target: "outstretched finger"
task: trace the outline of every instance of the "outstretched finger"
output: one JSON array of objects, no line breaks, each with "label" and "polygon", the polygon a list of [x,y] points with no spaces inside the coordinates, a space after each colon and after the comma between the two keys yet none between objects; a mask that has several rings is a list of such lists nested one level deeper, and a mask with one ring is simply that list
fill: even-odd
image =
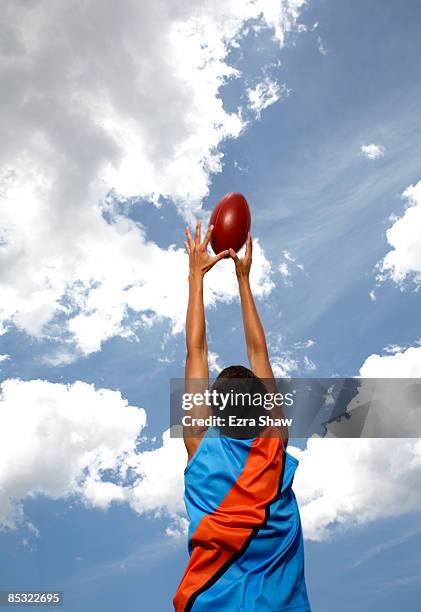
[{"label": "outstretched finger", "polygon": [[245,258],[251,257],[252,253],[252,241],[250,232],[248,232],[247,237],[246,244]]},{"label": "outstretched finger", "polygon": [[196,225],[196,231],[195,242],[196,246],[199,246],[201,242],[201,223],[199,220]]},{"label": "outstretched finger", "polygon": [[184,242],[184,243],[187,253],[190,254],[190,249],[189,245],[187,241]]},{"label": "outstretched finger", "polygon": [[213,225],[210,225],[206,233],[203,244],[203,245],[206,249],[212,237],[212,232],[214,227]]},{"label": "outstretched finger", "polygon": [[220,260],[230,255],[229,250],[226,250],[222,251],[218,254],[212,258],[212,266]]},{"label": "outstretched finger", "polygon": [[231,247],[228,252],[229,256],[233,259],[235,263],[238,263],[240,261],[235,251],[234,251]]},{"label": "outstretched finger", "polygon": [[188,243],[190,251],[194,246],[194,243],[193,239],[191,235],[190,229],[188,226],[186,229],[187,244]]}]

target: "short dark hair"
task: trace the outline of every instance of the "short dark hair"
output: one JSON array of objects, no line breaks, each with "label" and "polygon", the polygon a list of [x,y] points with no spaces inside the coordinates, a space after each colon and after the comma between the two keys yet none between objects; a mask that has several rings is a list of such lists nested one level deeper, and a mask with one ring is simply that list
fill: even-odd
[{"label": "short dark hair", "polygon": [[[231,392],[238,394],[245,393],[255,397],[257,395],[264,396],[268,391],[262,380],[253,373],[250,369],[240,365],[232,365],[222,370],[212,385],[212,391],[215,390],[219,393],[228,394]],[[239,406],[229,401],[223,412],[223,416],[227,419],[231,415],[238,417],[244,417],[248,419],[254,418],[258,424],[258,417],[265,412],[261,405],[257,406],[250,402],[245,401],[243,405]],[[256,437],[263,428],[262,426],[230,427],[226,425],[218,427],[222,434],[229,437],[242,438],[249,438]],[[212,406],[213,412],[221,415],[218,407]]]},{"label": "short dark hair", "polygon": [[236,378],[240,379],[243,378],[253,378],[259,380],[257,376],[248,368],[242,365],[233,365],[225,368],[220,372],[215,382],[219,379],[223,379]]}]

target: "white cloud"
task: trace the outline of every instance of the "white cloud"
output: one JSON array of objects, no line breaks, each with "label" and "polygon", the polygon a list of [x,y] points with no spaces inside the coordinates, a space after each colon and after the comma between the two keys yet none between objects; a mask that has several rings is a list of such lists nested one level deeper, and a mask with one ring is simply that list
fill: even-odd
[{"label": "white cloud", "polygon": [[316,364],[306,355],[301,359],[298,358],[292,355],[291,351],[283,351],[271,357],[271,363],[274,376],[279,378],[288,377],[296,373],[301,373],[301,374],[315,371],[317,368]]},{"label": "white cloud", "polygon": [[267,76],[253,88],[247,89],[247,95],[249,102],[249,106],[255,113],[258,118],[260,117],[262,111],[279,100],[283,94],[286,96],[290,93],[285,84],[280,85],[268,76]]},{"label": "white cloud", "polygon": [[317,541],[325,540],[340,530],[350,529],[379,519],[401,515],[408,512],[419,510],[421,503],[421,440],[407,439],[310,439],[304,452],[294,447],[289,450],[301,461],[294,480],[294,489],[298,498],[305,537]]},{"label": "white cloud", "polygon": [[[151,310],[157,317],[167,317],[172,323],[173,332],[180,332],[184,326],[187,297],[187,286],[186,280],[188,267],[187,256],[182,249],[171,249],[165,250],[152,243],[138,244],[138,229],[134,228],[128,232],[126,245],[122,241],[117,247],[108,249],[108,253],[102,253],[106,258],[108,278],[98,287],[94,287],[78,300],[83,312],[69,319],[68,326],[80,349],[85,354],[99,350],[103,341],[112,335],[129,333],[124,321],[128,308],[138,312]],[[219,301],[228,302],[238,298],[238,292],[232,261],[225,261],[218,264],[205,278],[205,302],[208,307],[214,305]],[[260,246],[259,241],[254,239],[254,258],[251,281],[256,296],[261,297],[271,292],[274,286],[271,277],[271,267]],[[96,255],[92,243],[88,255]],[[136,268],[138,261],[143,263]],[[127,253],[122,249],[127,246]],[[80,275],[84,268],[79,268]],[[151,322],[148,318],[147,326]]]},{"label": "white cloud", "polygon": [[[296,342],[292,345],[292,349],[286,347],[281,334],[269,334],[268,339],[268,345],[270,356],[270,360],[275,377],[281,378],[296,375],[301,375],[316,370],[317,366],[307,354],[297,353],[297,351],[301,351],[306,349],[310,349],[315,345],[314,341],[310,339]],[[295,261],[294,259],[290,258],[290,261]]]},{"label": "white cloud", "polygon": [[[126,317],[130,310],[169,318],[177,329],[181,307],[171,304],[175,289],[178,294],[186,258],[179,249],[163,249],[148,240],[141,227],[115,211],[109,192],[120,198],[143,197],[156,202],[169,197],[187,218],[192,219],[207,194],[212,175],[222,169],[222,153],[218,147],[225,138],[237,138],[246,125],[245,109],[229,113],[224,108],[219,94],[223,83],[240,75],[227,59],[231,47],[238,46],[247,28],[272,28],[278,44],[283,44],[285,32],[294,28],[304,0],[265,1],[261,0],[186,3],[182,1],[158,0],[152,4],[126,0],[119,2],[92,0],[88,5],[72,0],[65,4],[41,0],[33,4],[9,1],[3,2],[2,9],[7,18],[7,38],[1,50],[0,78],[3,94],[0,118],[2,149],[0,153],[0,203],[2,218],[0,258],[0,281],[3,299],[0,308],[0,333],[11,323],[34,336],[46,335],[69,343],[74,337],[82,355],[99,349],[103,341],[117,334],[130,335]],[[53,363],[72,360],[68,345],[49,356]],[[232,289],[226,294],[216,280],[209,299],[231,299]],[[271,283],[263,278],[261,291],[265,292]],[[268,261],[261,264],[268,271]]]},{"label": "white cloud", "polygon": [[370,160],[374,160],[384,156],[386,151],[384,146],[372,143],[373,144],[361,145],[360,150],[361,154]]},{"label": "white cloud", "polygon": [[210,373],[213,374],[217,374],[222,370],[222,366],[220,362],[220,358],[218,354],[217,353],[213,351],[209,351],[208,353],[209,369]]},{"label": "white cloud", "polygon": [[306,355],[305,355],[303,359],[304,370],[307,372],[309,372],[317,370],[317,367],[313,360]]},{"label": "white cloud", "polygon": [[288,251],[284,250],[283,253],[284,258],[288,261],[293,262],[297,261],[291,255]]},{"label": "white cloud", "polygon": [[365,361],[361,368],[360,373],[362,377],[371,378],[400,378],[421,377],[421,347],[410,347],[403,351],[399,351],[400,347],[396,347],[397,350],[392,350],[393,354],[382,355],[374,354],[370,355]]},{"label": "white cloud", "polygon": [[2,450],[2,460],[0,466],[0,523],[6,526],[13,527],[23,519],[22,501],[29,496],[40,494],[56,499],[78,494],[86,502],[105,508],[112,500],[122,499],[123,489],[117,484],[101,482],[101,477],[107,469],[119,473],[127,455],[133,452],[136,439],[146,423],[145,411],[129,405],[119,392],[106,389],[96,389],[91,385],[78,381],[70,385],[56,384],[41,380],[24,381],[17,379],[8,379],[1,384],[0,409],[0,446]]},{"label": "white cloud", "polygon": [[[320,53],[321,54],[325,56],[328,52],[325,46],[321,37],[322,36],[318,36],[317,38],[318,50]],[[368,145],[371,146],[377,146],[375,145]]]},{"label": "white cloud", "polygon": [[172,538],[178,539],[182,537],[184,538],[188,532],[189,522],[187,518],[179,516],[180,517],[175,517],[172,523],[166,530],[166,535]]},{"label": "white cloud", "polygon": [[288,264],[287,262],[281,262],[281,263],[278,268],[279,271],[284,281],[284,284],[288,286],[292,282],[288,279],[290,279],[291,273],[289,269]]},{"label": "white cloud", "polygon": [[286,287],[292,287],[293,283],[292,278],[297,269],[303,272],[305,267],[301,264],[297,264],[295,259],[288,251],[284,250],[282,254],[283,261],[279,264],[278,269],[281,275],[283,282]]},{"label": "white cloud", "polygon": [[73,350],[67,350],[62,348],[54,349],[48,351],[40,358],[40,362],[47,366],[51,367],[55,367],[64,366],[72,363],[77,360],[78,354]]},{"label": "white cloud", "polygon": [[386,232],[387,241],[392,248],[386,255],[378,267],[379,271],[378,280],[381,281],[390,278],[395,282],[399,284],[403,283],[408,277],[412,277],[418,287],[421,283],[421,242],[420,238],[421,232],[421,180],[417,184],[409,186],[403,193],[403,197],[407,199],[407,207],[402,217],[396,219],[393,224]]},{"label": "white cloud", "polygon": [[273,373],[276,378],[280,378],[289,376],[298,369],[299,366],[298,361],[288,354],[272,356],[271,362]]},{"label": "white cloud", "polygon": [[[166,514],[170,521],[169,529],[174,535],[183,527],[183,471],[186,461],[186,453],[182,439],[170,438],[168,429],[163,435],[162,445],[152,450],[139,450],[139,437],[146,423],[146,411],[129,405],[119,392],[106,389],[95,389],[93,385],[78,381],[70,385],[56,384],[41,380],[24,381],[17,379],[8,379],[2,383],[0,401],[0,444],[2,451],[0,470],[0,527],[15,528],[25,521],[23,505],[26,498],[43,495],[53,499],[78,499],[88,506],[107,509],[112,502],[127,503],[138,513]],[[26,522],[27,527],[37,531],[31,523]]]},{"label": "white cloud", "polygon": [[128,501],[135,511],[141,514],[146,513],[152,513],[156,515],[166,514],[176,519],[177,514],[184,514],[183,491],[183,472],[186,464],[187,456],[182,438],[170,438],[170,431],[166,430],[163,435],[161,446],[152,450],[134,454],[127,460],[127,465],[134,470],[137,476],[137,481],[130,490]]},{"label": "white cloud", "polygon": [[314,340],[310,339],[303,341],[299,341],[295,343],[294,342],[293,348],[297,349],[312,348],[316,344]]},{"label": "white cloud", "polygon": [[90,505],[106,510],[112,502],[123,502],[125,499],[125,489],[119,485],[112,482],[106,482],[94,477],[87,477],[83,483],[82,494],[83,499]]},{"label": "white cloud", "polygon": [[403,352],[407,347],[405,347],[398,345],[392,344],[388,344],[390,345],[385,346],[383,350],[387,353],[390,354],[394,354]]},{"label": "white cloud", "polygon": [[[328,437],[323,439],[309,439],[305,450],[291,449],[294,455],[300,459],[300,465],[295,478],[295,490],[300,503],[304,530],[307,539],[322,540],[329,538],[339,530],[343,530],[384,518],[396,516],[418,510],[421,506],[421,439],[410,438],[406,439],[334,439]],[[421,347],[411,347],[406,350],[392,354],[368,356],[360,370],[360,376],[364,378],[398,378],[421,377]],[[393,414],[382,415],[383,419],[390,420],[389,431],[396,417],[397,407],[393,406]],[[408,423],[408,434],[415,429]],[[395,404],[392,397],[386,404]],[[359,399],[364,396],[360,392]]]}]

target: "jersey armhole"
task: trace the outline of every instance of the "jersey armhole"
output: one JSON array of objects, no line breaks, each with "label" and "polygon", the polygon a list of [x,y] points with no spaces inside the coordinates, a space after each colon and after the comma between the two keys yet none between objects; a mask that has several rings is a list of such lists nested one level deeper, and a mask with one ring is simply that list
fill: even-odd
[{"label": "jersey armhole", "polygon": [[208,427],[208,428],[204,433],[202,436],[199,444],[191,459],[188,462],[184,470],[184,475],[186,474],[195,460],[198,455],[202,450],[204,445],[204,440],[211,435],[214,437],[215,435],[213,431],[215,429],[212,427]]}]

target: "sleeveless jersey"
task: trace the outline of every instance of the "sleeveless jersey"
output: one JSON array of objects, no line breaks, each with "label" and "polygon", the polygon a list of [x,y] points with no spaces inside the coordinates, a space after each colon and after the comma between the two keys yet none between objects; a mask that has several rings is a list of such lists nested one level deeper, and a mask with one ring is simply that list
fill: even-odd
[{"label": "sleeveless jersey", "polygon": [[237,439],[221,436],[217,428],[211,426],[204,435],[197,450],[185,469],[185,504],[190,521],[188,536],[189,563],[174,597],[175,612],[194,612],[214,610],[220,612],[311,612],[305,583],[303,539],[297,502],[291,487],[298,460],[284,450],[281,436],[271,428],[271,437],[258,437],[251,439]]}]

